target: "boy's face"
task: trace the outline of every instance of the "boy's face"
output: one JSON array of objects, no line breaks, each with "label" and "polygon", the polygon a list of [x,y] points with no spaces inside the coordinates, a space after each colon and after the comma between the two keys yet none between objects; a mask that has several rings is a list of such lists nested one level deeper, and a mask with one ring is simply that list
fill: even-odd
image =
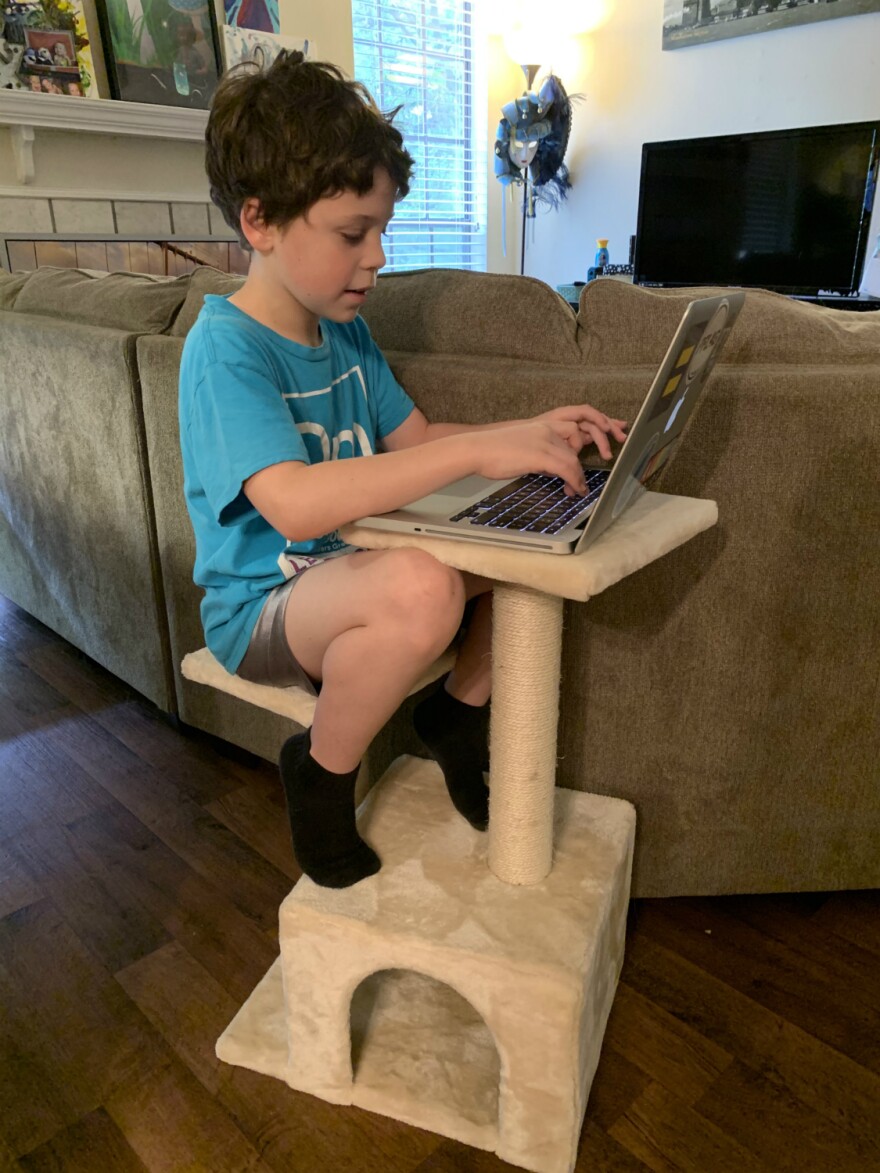
[{"label": "boy's face", "polygon": [[318,200],[306,213],[283,227],[272,229],[273,246],[267,259],[275,278],[309,318],[346,322],[355,318],[385,261],[381,238],[394,212],[397,190],[386,170],[376,167],[373,188],[363,196],[350,191]]}]

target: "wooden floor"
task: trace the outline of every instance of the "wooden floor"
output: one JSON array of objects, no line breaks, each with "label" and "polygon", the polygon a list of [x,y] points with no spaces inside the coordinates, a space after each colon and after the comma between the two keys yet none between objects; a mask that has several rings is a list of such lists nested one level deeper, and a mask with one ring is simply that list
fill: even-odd
[{"label": "wooden floor", "polygon": [[[160,1170],[215,1173],[244,1170],[310,1173],[502,1173],[513,1168],[483,1152],[360,1110],[335,1107],[215,1059],[213,1042],[276,956],[276,909],[296,876],[273,767],[200,735],[175,729],[154,708],[17,608],[0,599],[0,1168],[96,1173]],[[586,1116],[577,1168],[582,1173],[686,1170],[695,1173],[864,1173],[880,1169],[880,901],[876,892],[839,894],[647,901],[633,904],[626,962]]]}]

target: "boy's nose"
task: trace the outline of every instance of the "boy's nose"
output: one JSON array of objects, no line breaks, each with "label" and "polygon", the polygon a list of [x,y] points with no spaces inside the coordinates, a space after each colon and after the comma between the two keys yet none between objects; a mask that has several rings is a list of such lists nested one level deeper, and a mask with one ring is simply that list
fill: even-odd
[{"label": "boy's nose", "polygon": [[386,256],[382,245],[381,240],[377,240],[369,250],[365,260],[366,267],[371,270],[377,270],[383,268],[386,262]]}]

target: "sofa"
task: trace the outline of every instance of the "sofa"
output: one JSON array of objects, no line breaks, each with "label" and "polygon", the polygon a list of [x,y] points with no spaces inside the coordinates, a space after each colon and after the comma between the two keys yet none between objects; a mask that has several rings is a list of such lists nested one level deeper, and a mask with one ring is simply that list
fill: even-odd
[{"label": "sofa", "polygon": [[[880,545],[876,537],[880,393],[880,313],[850,313],[800,304],[770,292],[752,291],[662,490],[717,500],[719,526],[584,604],[565,604],[558,784],[629,799],[639,812],[633,893],[641,897],[873,887],[880,881],[878,674],[880,662]],[[181,677],[181,657],[204,644],[192,578],[193,541],[183,501],[176,412],[177,376],[182,344],[207,292],[231,292],[240,280],[204,267],[176,280],[53,269],[0,276],[0,591],[183,723],[273,760],[290,727],[283,719]],[[550,287],[530,278],[436,270],[382,277],[363,313],[397,376],[429,418],[479,422],[532,415],[564,402],[588,401],[631,420],[694,290],[646,290],[606,278],[585,286],[576,314]],[[410,728],[410,700],[377,738],[372,761],[379,770],[401,752],[425,753]]]}]

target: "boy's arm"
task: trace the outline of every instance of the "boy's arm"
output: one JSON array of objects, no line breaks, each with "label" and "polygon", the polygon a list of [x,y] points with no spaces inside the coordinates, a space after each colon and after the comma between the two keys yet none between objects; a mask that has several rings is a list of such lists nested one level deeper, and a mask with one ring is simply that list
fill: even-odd
[{"label": "boy's arm", "polygon": [[289,540],[299,542],[319,537],[363,516],[391,511],[474,472],[496,480],[531,472],[542,472],[563,478],[572,492],[585,492],[584,475],[576,456],[583,442],[576,424],[569,421],[533,421],[471,435],[470,430],[378,455],[326,461],[313,465],[291,460],[271,465],[244,480],[243,491],[252,504],[273,528]]},{"label": "boy's arm", "polygon": [[535,417],[531,420],[510,420],[478,425],[451,423],[440,423],[430,424],[419,409],[415,408],[404,422],[382,441],[384,449],[390,452],[420,445],[435,440],[451,436],[496,430],[538,421],[565,421],[577,424],[585,444],[593,442],[604,459],[611,459],[612,452],[606,435],[611,434],[618,442],[624,442],[626,422],[609,417],[596,409],[584,404],[556,408]]}]

